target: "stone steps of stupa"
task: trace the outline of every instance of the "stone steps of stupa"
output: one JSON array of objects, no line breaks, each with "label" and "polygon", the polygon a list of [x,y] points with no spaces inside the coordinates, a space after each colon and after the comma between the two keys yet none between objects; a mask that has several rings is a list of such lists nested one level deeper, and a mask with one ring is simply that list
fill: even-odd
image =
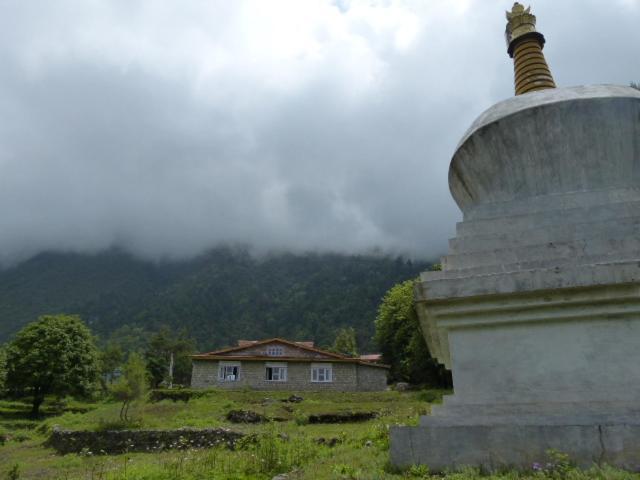
[{"label": "stone steps of stupa", "polygon": [[553,269],[555,270],[583,265],[603,264],[620,262],[635,261],[640,258],[640,251],[633,252],[612,252],[604,254],[583,256],[578,258],[568,257],[561,257],[550,259],[538,259],[530,261],[517,262],[497,265],[495,264],[465,268],[451,269],[439,271],[426,271],[421,274],[422,281],[429,281],[447,279],[453,279],[525,271],[530,271],[544,269]]},{"label": "stone steps of stupa", "polygon": [[505,265],[542,260],[551,265],[556,261],[563,258],[570,258],[576,261],[581,257],[604,255],[610,255],[614,258],[627,258],[640,252],[640,236],[627,237],[621,236],[611,237],[615,233],[606,230],[591,237],[562,242],[546,242],[541,244],[513,246],[509,248],[502,248],[490,250],[479,250],[468,253],[454,254],[443,257],[441,263],[444,270],[461,269],[493,265]]},{"label": "stone steps of stupa", "polygon": [[441,272],[425,272],[421,277],[421,285],[422,295],[429,300],[446,300],[455,298],[507,294],[540,290],[552,290],[583,287],[588,288],[599,286],[622,284],[631,284],[640,282],[640,252],[636,257],[618,261],[608,261],[600,263],[586,263],[582,264],[568,263],[551,266],[511,271],[504,271],[481,274],[471,274],[467,271]]},{"label": "stone steps of stupa", "polygon": [[640,215],[640,199],[635,201],[627,201],[603,205],[588,205],[565,209],[559,204],[556,208],[551,210],[513,215],[494,218],[467,220],[458,223],[456,227],[456,238],[470,237],[480,235],[498,235],[504,233],[516,232],[534,229],[542,229],[572,223],[593,223],[633,217]]},{"label": "stone steps of stupa", "polygon": [[532,246],[553,242],[573,242],[603,234],[607,232],[616,231],[616,236],[635,237],[640,237],[640,209],[637,214],[629,217],[613,219],[602,221],[589,221],[578,223],[568,223],[548,226],[544,228],[535,227],[520,231],[513,231],[452,238],[449,242],[450,256],[479,251],[498,250],[502,248]]}]

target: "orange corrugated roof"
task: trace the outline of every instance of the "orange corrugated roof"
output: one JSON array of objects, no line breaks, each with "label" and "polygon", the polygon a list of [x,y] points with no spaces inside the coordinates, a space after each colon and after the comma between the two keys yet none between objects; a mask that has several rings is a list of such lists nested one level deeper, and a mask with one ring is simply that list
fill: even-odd
[{"label": "orange corrugated roof", "polygon": [[378,353],[376,354],[367,354],[361,355],[360,354],[359,359],[366,361],[378,361],[382,359],[382,355]]}]

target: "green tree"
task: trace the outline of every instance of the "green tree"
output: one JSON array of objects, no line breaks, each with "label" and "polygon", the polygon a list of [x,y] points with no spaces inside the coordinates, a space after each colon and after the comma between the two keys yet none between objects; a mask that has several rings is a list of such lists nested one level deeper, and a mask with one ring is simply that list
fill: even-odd
[{"label": "green tree", "polygon": [[339,329],[334,342],[330,350],[334,352],[357,357],[358,353],[356,334],[354,327],[345,327],[340,329]]},{"label": "green tree", "polygon": [[99,357],[100,375],[103,389],[106,390],[108,385],[114,381],[116,370],[121,367],[125,359],[125,355],[120,346],[112,342],[109,342],[100,350]]},{"label": "green tree", "polygon": [[390,379],[394,381],[405,381],[414,384],[423,384],[436,387],[447,387],[451,385],[450,373],[440,365],[431,357],[422,333],[414,306],[413,293],[415,280],[408,280],[392,287],[385,295],[378,309],[378,313],[375,323],[376,330],[375,338],[383,357],[384,362],[390,365]]},{"label": "green tree", "polygon": [[7,368],[6,361],[6,345],[0,345],[0,397],[4,396],[6,385]]},{"label": "green tree", "polygon": [[144,360],[138,353],[132,352],[123,368],[122,376],[115,382],[111,385],[110,389],[113,397],[122,402],[120,413],[120,421],[130,421],[128,414],[131,403],[144,397],[148,388],[148,374]]},{"label": "green tree", "polygon": [[36,321],[29,324],[19,331],[7,350],[7,372],[6,383],[9,390],[18,393],[28,394],[33,397],[32,414],[37,415],[46,395],[86,395],[92,390],[98,371],[98,353],[91,333],[77,315],[43,315]]},{"label": "green tree", "polygon": [[121,350],[126,358],[130,352],[144,352],[148,347],[148,339],[151,334],[142,327],[125,324],[110,332],[107,343],[107,345],[117,346]]},{"label": "green tree", "polygon": [[191,356],[195,351],[195,342],[187,334],[185,330],[176,333],[164,325],[158,332],[151,337],[145,356],[147,363],[147,368],[150,374],[152,387],[157,388],[161,383],[186,385],[190,385],[192,365]]}]

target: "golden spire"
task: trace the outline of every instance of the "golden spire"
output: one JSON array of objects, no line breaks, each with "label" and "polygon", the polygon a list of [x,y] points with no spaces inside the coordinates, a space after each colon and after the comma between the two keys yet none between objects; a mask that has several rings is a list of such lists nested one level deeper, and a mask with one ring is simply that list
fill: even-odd
[{"label": "golden spire", "polygon": [[545,41],[544,36],[536,30],[536,16],[530,13],[530,6],[525,9],[522,4],[515,2],[511,12],[506,12],[507,22],[505,35],[510,57],[514,59],[514,70],[515,94],[518,95],[532,91],[555,88],[556,86],[542,51]]}]

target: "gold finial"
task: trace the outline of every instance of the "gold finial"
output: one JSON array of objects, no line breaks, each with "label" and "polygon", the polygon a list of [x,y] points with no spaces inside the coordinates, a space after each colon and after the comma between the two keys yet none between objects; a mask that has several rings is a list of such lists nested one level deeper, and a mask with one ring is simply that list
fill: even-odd
[{"label": "gold finial", "polygon": [[514,59],[514,78],[516,95],[555,87],[555,83],[542,51],[545,41],[544,36],[536,30],[536,18],[531,12],[529,7],[525,8],[522,4],[515,2],[510,13],[506,12],[507,23],[505,33],[508,55]]},{"label": "gold finial", "polygon": [[530,7],[525,8],[522,4],[515,2],[511,12],[506,12],[507,23],[505,35],[507,46],[509,46],[512,41],[527,33],[536,32],[536,16],[530,13]]}]

